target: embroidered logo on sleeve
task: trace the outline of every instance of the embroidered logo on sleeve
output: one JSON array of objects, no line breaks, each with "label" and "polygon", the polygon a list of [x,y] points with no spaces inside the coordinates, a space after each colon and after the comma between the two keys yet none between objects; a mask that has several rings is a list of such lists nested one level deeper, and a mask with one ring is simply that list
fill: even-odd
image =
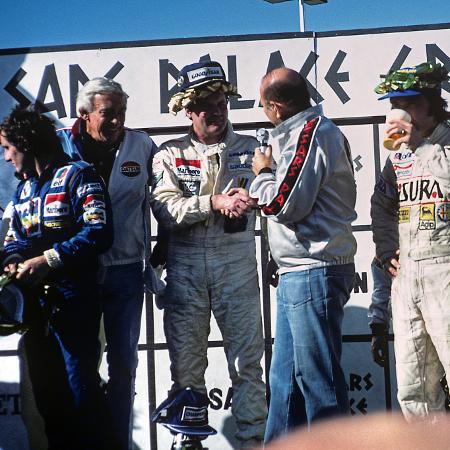
[{"label": "embroidered logo on sleeve", "polygon": [[86,210],[90,208],[97,208],[104,209],[105,207],[104,195],[100,194],[89,194],[85,199],[83,203],[83,209]]},{"label": "embroidered logo on sleeve", "polygon": [[77,188],[77,195],[78,197],[82,197],[87,194],[93,192],[102,192],[102,188],[101,183],[88,183],[80,185],[81,186]]}]

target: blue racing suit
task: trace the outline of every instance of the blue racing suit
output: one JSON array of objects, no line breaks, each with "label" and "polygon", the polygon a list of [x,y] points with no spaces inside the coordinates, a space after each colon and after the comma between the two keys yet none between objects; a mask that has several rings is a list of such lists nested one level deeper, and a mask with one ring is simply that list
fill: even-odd
[{"label": "blue racing suit", "polygon": [[50,251],[56,259],[49,274],[43,282],[48,288],[23,286],[25,301],[24,321],[29,327],[21,342],[25,349],[30,378],[38,409],[43,418],[50,449],[102,449],[100,435],[101,427],[99,422],[104,415],[101,410],[102,394],[97,367],[100,348],[98,338],[100,318],[100,307],[96,284],[97,256],[108,249],[113,239],[110,202],[103,182],[90,165],[84,162],[72,163],[64,155],[58,162],[50,165],[39,175],[20,182],[12,201],[13,207],[10,227],[5,239],[5,254],[4,265],[29,259]]}]

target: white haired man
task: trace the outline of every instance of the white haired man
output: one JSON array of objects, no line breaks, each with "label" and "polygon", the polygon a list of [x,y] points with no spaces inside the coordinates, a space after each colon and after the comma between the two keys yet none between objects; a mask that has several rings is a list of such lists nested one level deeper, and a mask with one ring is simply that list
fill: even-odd
[{"label": "white haired man", "polygon": [[179,78],[180,92],[172,97],[168,107],[175,113],[184,109],[192,124],[189,135],[163,143],[153,162],[152,210],[159,222],[170,229],[167,265],[167,284],[164,309],[164,328],[169,350],[173,383],[170,395],[175,396],[186,387],[191,387],[200,397],[206,394],[204,374],[208,363],[207,352],[211,312],[215,317],[222,334],[233,391],[232,411],[237,423],[236,437],[241,448],[252,448],[263,440],[267,409],[261,364],[264,347],[257,272],[254,230],[255,215],[251,208],[256,204],[249,198],[247,189],[254,177],[251,170],[251,160],[258,143],[253,137],[235,134],[228,119],[228,96],[237,95],[235,87],[229,84],[219,63],[210,61],[191,64],[181,69]]},{"label": "white haired man", "polygon": [[[143,302],[143,264],[146,246],[146,224],[145,209],[152,159],[156,146],[146,133],[124,128],[127,100],[127,96],[120,84],[112,80],[100,77],[88,81],[78,93],[76,107],[79,118],[71,129],[58,130],[65,151],[75,160],[84,160],[93,164],[106,183],[112,202],[114,233],[114,241],[110,250],[101,256],[100,285],[107,350],[108,374],[107,397],[113,424],[111,431],[115,433],[114,443],[117,449],[127,450],[132,448],[132,416],[136,370],[138,362],[137,351]],[[92,186],[86,185],[83,189],[92,190]]]}]

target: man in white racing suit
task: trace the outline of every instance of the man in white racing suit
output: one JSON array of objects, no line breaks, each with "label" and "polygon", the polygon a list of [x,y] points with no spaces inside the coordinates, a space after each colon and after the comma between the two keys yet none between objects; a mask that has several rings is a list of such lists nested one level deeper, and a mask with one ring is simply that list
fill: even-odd
[{"label": "man in white racing suit", "polygon": [[261,364],[264,347],[254,237],[255,212],[251,209],[256,205],[248,195],[247,189],[254,177],[251,168],[251,160],[258,143],[253,137],[235,134],[228,120],[227,100],[229,96],[237,96],[236,89],[226,81],[223,70],[219,63],[210,61],[191,64],[181,70],[179,79],[180,91],[172,99],[168,107],[175,113],[183,109],[192,123],[189,135],[163,143],[153,160],[153,177],[152,210],[159,223],[169,229],[169,238],[164,315],[164,328],[169,350],[173,385],[169,395],[173,396],[183,388],[190,387],[201,396],[206,394],[204,374],[208,363],[207,355],[211,310],[221,331],[233,390],[232,410],[237,426],[236,437],[241,448],[252,448],[263,440],[267,410]]},{"label": "man in white racing suit", "polygon": [[[448,79],[448,72],[439,64],[425,63],[415,67],[390,71],[374,91],[390,99],[393,108],[404,110],[410,115],[412,121],[398,120],[389,120],[386,132],[388,137],[398,133],[400,137],[394,141],[394,150],[390,155],[376,185],[371,201],[371,213],[376,255],[393,277],[392,294],[392,309],[398,391],[398,401],[407,420],[427,417],[433,421],[445,408],[445,396],[439,382],[442,377],[450,371],[450,150],[450,137],[449,114],[446,110],[446,101],[441,97],[440,84]],[[398,239],[399,245],[399,258],[391,253]]]}]

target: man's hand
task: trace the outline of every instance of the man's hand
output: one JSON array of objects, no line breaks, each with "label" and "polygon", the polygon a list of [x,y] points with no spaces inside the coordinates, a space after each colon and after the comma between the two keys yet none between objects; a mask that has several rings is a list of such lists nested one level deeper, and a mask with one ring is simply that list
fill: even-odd
[{"label": "man's hand", "polygon": [[43,255],[26,260],[18,266],[16,272],[17,272],[16,279],[23,282],[25,284],[30,286],[34,286],[40,283],[47,275],[51,269],[50,268],[44,255]]},{"label": "man's hand", "polygon": [[395,278],[398,274],[399,268],[400,270],[400,265],[399,260],[400,250],[395,251],[395,256],[393,256],[384,262],[383,265],[384,269],[393,277]]},{"label": "man's hand", "polygon": [[234,188],[223,194],[216,194],[211,196],[211,204],[214,211],[217,211],[231,218],[235,217],[236,218],[241,217],[248,212],[254,207],[256,207],[256,202],[248,194],[248,190],[241,188]]},{"label": "man's hand", "polygon": [[273,286],[273,287],[277,287],[278,286],[279,278],[277,271],[278,271],[278,266],[271,256],[266,266],[265,278],[265,282]]},{"label": "man's hand", "polygon": [[387,122],[386,135],[390,136],[393,134],[401,134],[402,136],[393,142],[393,148],[399,148],[402,143],[405,143],[411,150],[415,151],[422,141],[423,137],[422,136],[412,123],[403,120],[399,120],[395,119]]},{"label": "man's hand", "polygon": [[268,145],[263,153],[260,148],[256,148],[252,161],[252,170],[256,177],[260,172],[263,168],[271,168],[272,164],[272,146]]},{"label": "man's hand", "polygon": [[372,331],[371,350],[372,356],[375,363],[382,367],[384,367],[387,361],[388,355],[388,326],[383,323],[372,323],[370,326]]}]

